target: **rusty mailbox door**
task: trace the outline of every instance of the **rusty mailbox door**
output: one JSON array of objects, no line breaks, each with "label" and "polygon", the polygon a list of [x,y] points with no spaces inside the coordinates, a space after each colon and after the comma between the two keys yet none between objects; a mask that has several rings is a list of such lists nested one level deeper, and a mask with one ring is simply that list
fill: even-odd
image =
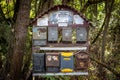
[{"label": "rusty mailbox door", "polygon": [[60,57],[59,53],[46,53],[46,71],[49,72],[59,72],[60,62]]},{"label": "rusty mailbox door", "polygon": [[89,55],[85,52],[80,52],[76,54],[75,57],[75,70],[79,70],[77,71],[82,70],[86,70],[88,68],[89,56],[88,58]]}]

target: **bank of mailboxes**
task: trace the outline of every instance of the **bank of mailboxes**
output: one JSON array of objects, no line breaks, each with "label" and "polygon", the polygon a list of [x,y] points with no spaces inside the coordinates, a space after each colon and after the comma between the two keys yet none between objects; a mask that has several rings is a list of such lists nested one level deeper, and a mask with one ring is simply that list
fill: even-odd
[{"label": "bank of mailboxes", "polygon": [[75,57],[73,53],[74,52],[62,52],[59,54],[60,53],[51,52],[53,53],[49,52],[50,53],[46,52],[48,53],[34,53],[33,56],[33,69],[35,73],[42,72],[40,73],[45,72],[54,72],[52,73],[59,72],[70,72],[82,70],[86,70],[88,67],[88,61],[89,57],[88,59],[88,54],[84,52],[82,52],[75,54]]},{"label": "bank of mailboxes", "polygon": [[75,64],[76,70],[86,70],[88,67],[88,58],[89,60],[88,55],[86,52],[81,52],[75,55]]},{"label": "bank of mailboxes", "polygon": [[85,27],[77,27],[76,30],[76,41],[79,42],[86,42],[87,40],[87,31]]},{"label": "bank of mailboxes", "polygon": [[54,42],[58,41],[58,27],[48,27],[48,41],[56,41]]},{"label": "bank of mailboxes", "polygon": [[58,53],[46,53],[46,71],[49,72],[59,72],[60,61],[60,57]]},{"label": "bank of mailboxes", "polygon": [[37,53],[33,53],[33,70],[35,73],[44,72],[45,70],[45,61],[44,63],[45,59],[45,57],[44,59],[45,55],[44,53],[39,53],[41,54]]},{"label": "bank of mailboxes", "polygon": [[64,41],[71,42],[72,40],[72,28],[68,27],[70,28],[63,28],[62,31],[62,41]]},{"label": "bank of mailboxes", "polygon": [[[43,26],[45,27],[38,26],[37,27],[33,27],[33,45],[35,46],[39,45],[37,46],[43,46],[47,45],[47,41],[50,42],[57,42],[59,38],[59,36],[58,27],[47,27]],[[85,27],[77,27],[76,30],[76,42],[86,42],[87,40],[87,31]],[[73,28],[71,27],[63,27],[62,30],[62,41],[65,42],[72,42],[72,38]]]}]

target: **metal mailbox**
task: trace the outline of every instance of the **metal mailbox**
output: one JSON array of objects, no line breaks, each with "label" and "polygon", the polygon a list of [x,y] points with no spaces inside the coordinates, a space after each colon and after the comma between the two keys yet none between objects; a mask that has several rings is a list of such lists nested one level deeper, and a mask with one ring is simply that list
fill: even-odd
[{"label": "metal mailbox", "polygon": [[47,28],[45,27],[33,27],[33,39],[46,39],[47,37]]},{"label": "metal mailbox", "polygon": [[61,55],[61,62],[60,66],[61,72],[73,72],[74,68],[74,62],[73,53],[71,52],[62,52]]},{"label": "metal mailbox", "polygon": [[88,67],[88,60],[77,60],[79,61],[76,60],[75,66],[75,70],[86,70]]},{"label": "metal mailbox", "polygon": [[56,41],[55,42],[58,40],[58,27],[48,27],[48,41],[54,41],[52,42]]},{"label": "metal mailbox", "polygon": [[85,27],[80,27],[76,28],[76,41],[79,42],[86,42],[87,40],[87,31]]},{"label": "metal mailbox", "polygon": [[85,52],[79,52],[81,53],[77,53],[75,56],[75,69],[78,70],[84,70],[88,68],[89,55]]},{"label": "metal mailbox", "polygon": [[46,44],[46,40],[33,40],[33,45],[36,46],[45,46]]},{"label": "metal mailbox", "polygon": [[42,72],[46,71],[45,70],[45,62],[43,61],[45,61],[44,57],[45,59],[45,54],[43,53],[33,53],[33,72],[37,73]]},{"label": "metal mailbox", "polygon": [[68,27],[69,28],[63,28],[62,33],[62,41],[64,41],[71,42],[72,40],[72,28]]},{"label": "metal mailbox", "polygon": [[60,57],[59,53],[46,53],[46,71],[49,72],[59,72],[60,68],[59,70],[60,64]]}]

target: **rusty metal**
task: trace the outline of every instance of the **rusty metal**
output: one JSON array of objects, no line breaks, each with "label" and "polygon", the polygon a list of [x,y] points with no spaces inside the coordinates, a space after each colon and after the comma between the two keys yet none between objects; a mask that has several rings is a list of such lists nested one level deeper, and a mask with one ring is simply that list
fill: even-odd
[{"label": "rusty metal", "polygon": [[87,60],[76,60],[75,66],[75,70],[87,70],[88,68],[89,61]]},{"label": "rusty metal", "polygon": [[75,55],[75,69],[78,70],[86,70],[88,67],[89,59],[89,55],[85,52],[80,52],[76,54]]}]

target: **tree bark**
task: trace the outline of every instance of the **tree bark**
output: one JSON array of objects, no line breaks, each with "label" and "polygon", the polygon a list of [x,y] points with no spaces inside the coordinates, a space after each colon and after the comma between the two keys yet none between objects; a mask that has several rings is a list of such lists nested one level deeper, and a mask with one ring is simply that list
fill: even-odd
[{"label": "tree bark", "polygon": [[23,63],[23,59],[25,46],[26,38],[27,30],[27,26],[29,22],[30,7],[31,1],[32,0],[20,0],[20,2],[18,3],[21,3],[16,5],[19,5],[19,9],[16,17],[15,24],[14,22],[15,31],[14,40],[15,38],[14,42],[14,46],[12,60],[10,71],[10,76],[7,77],[6,80],[20,80],[21,76],[21,72]]},{"label": "tree bark", "polygon": [[[104,63],[105,61],[105,54],[106,40],[108,38],[106,38],[109,26],[110,19],[113,5],[114,4],[114,0],[112,0],[110,3],[109,0],[107,0],[105,3],[106,17],[105,26],[104,27],[102,39],[102,44],[100,57],[100,61]],[[99,67],[99,76],[100,80],[106,80],[106,72],[104,68],[102,68],[101,64]]]}]

